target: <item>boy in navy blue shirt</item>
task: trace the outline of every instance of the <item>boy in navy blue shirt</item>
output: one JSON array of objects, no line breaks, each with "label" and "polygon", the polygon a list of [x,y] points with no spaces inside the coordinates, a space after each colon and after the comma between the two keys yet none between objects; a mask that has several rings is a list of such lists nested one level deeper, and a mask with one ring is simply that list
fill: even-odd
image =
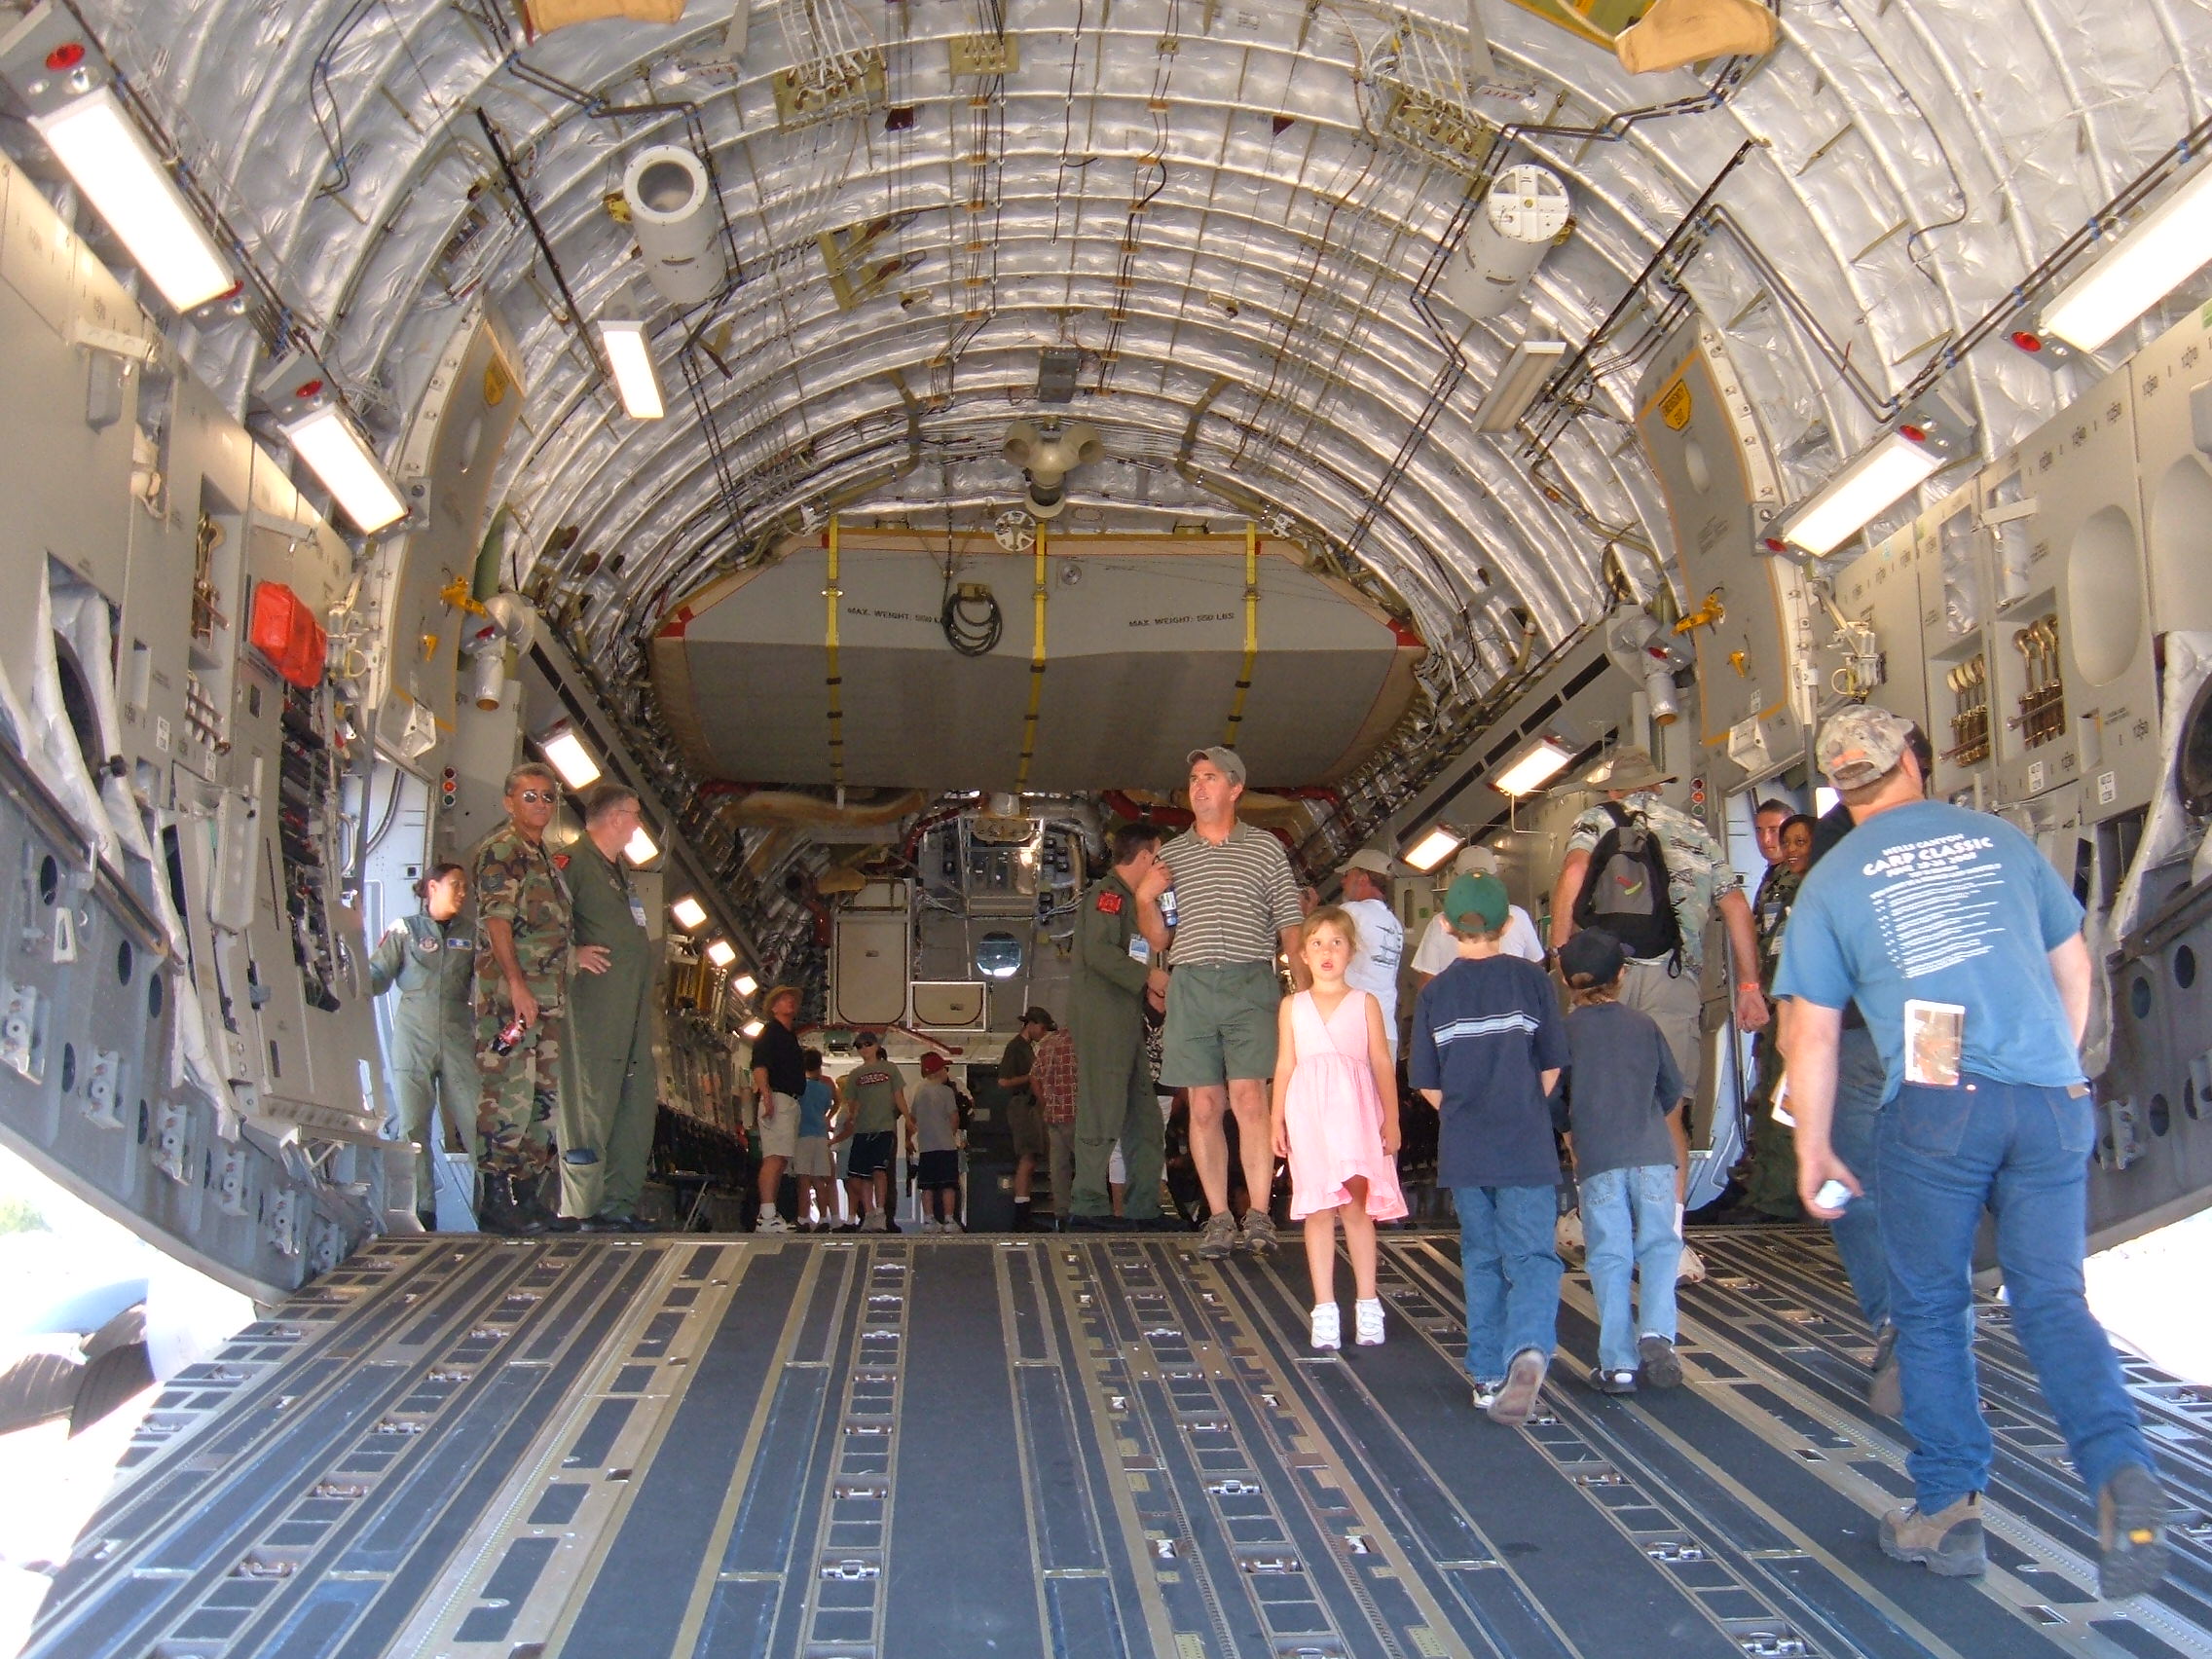
[{"label": "boy in navy blue shirt", "polygon": [[1511,914],[1506,890],[1496,876],[1464,874],[1454,879],[1444,901],[1445,919],[1458,940],[1458,959],[1421,989],[1408,1051],[1411,1083],[1440,1113],[1438,1181],[1452,1190],[1460,1226],[1467,1334],[1466,1362],[1477,1405],[1502,1425],[1519,1426],[1531,1415],[1553,1351],[1562,1266],[1554,1245],[1559,1169],[1550,1098],[1568,1053],[1556,990],[1539,966],[1499,952],[1498,940]]}]

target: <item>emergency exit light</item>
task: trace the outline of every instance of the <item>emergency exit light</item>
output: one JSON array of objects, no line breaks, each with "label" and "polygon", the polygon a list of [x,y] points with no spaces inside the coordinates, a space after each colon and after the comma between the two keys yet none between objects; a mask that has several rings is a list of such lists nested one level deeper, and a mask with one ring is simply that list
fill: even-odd
[{"label": "emergency exit light", "polygon": [[170,305],[182,313],[229,292],[237,283],[213,240],[138,128],[107,86],[101,86],[51,112],[31,116],[31,124]]},{"label": "emergency exit light", "polygon": [[1406,863],[1417,870],[1426,872],[1435,868],[1462,843],[1463,837],[1448,827],[1440,825],[1432,829],[1419,841],[1402,855]]},{"label": "emergency exit light", "polygon": [[736,959],[736,950],[726,940],[717,939],[707,945],[705,955],[717,969],[728,969]]},{"label": "emergency exit light", "polygon": [[694,896],[685,896],[671,905],[671,913],[679,926],[687,931],[693,930],[703,925],[708,919],[708,913]]}]

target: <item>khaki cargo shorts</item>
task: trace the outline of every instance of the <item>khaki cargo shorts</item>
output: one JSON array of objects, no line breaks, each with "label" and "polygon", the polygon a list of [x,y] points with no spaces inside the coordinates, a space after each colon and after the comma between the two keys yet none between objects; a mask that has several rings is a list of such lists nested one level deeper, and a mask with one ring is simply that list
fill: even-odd
[{"label": "khaki cargo shorts", "polygon": [[1272,962],[1218,966],[1198,966],[1176,969],[1170,978],[1159,1081],[1162,1088],[1217,1087],[1231,1080],[1266,1080],[1273,1075],[1277,1051],[1277,1018],[1282,990]]}]

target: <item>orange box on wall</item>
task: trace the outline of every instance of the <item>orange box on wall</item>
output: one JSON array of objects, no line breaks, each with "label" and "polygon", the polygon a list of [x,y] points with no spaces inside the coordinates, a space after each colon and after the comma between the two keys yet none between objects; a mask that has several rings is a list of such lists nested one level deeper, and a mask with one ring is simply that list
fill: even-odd
[{"label": "orange box on wall", "polygon": [[265,580],[255,587],[249,634],[251,644],[266,654],[285,681],[302,688],[314,686],[322,679],[328,636],[309,607],[285,584]]}]

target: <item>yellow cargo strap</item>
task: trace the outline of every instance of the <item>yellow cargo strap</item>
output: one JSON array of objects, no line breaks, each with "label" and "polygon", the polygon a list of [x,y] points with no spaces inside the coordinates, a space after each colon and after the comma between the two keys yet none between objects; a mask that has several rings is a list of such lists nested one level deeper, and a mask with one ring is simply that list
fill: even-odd
[{"label": "yellow cargo strap", "polygon": [[829,526],[827,578],[825,589],[826,608],[827,699],[830,735],[830,753],[832,780],[840,789],[845,782],[839,656],[840,559],[840,521],[833,514]]},{"label": "yellow cargo strap", "polygon": [[1257,629],[1259,599],[1256,524],[1247,523],[1245,543],[1244,638],[1242,664],[1223,742],[1224,747],[1235,749],[1252,682],[1258,646]]},{"label": "yellow cargo strap", "polygon": [[1016,795],[1024,791],[1034,756],[1043,680],[1047,665],[1047,553],[1048,532],[1046,522],[1038,521],[1034,545],[1033,638],[1029,691],[1016,782]]}]

